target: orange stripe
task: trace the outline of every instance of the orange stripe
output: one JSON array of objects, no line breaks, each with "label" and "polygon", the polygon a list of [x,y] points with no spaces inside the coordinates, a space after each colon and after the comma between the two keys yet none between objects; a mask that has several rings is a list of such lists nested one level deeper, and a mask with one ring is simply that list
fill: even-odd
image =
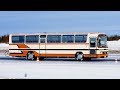
[{"label": "orange stripe", "polygon": [[[24,53],[20,54],[10,54],[10,56],[27,56],[28,50],[20,50]],[[23,44],[9,44],[12,45],[17,45],[19,49],[20,48],[29,48],[27,45]],[[35,51],[33,51],[35,56],[39,56],[39,54]]]},{"label": "orange stripe", "polygon": [[16,45],[20,48],[29,48],[27,45],[23,44],[18,44]]},{"label": "orange stripe", "polygon": [[45,57],[75,57],[75,55],[73,54],[40,54],[40,56]]},{"label": "orange stripe", "polygon": [[88,57],[95,58],[99,58],[108,56],[108,54],[84,54],[84,57]]}]

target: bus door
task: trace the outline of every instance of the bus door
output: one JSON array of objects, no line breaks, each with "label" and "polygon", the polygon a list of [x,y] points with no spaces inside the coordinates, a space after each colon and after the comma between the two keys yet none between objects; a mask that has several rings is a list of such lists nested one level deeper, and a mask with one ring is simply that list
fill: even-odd
[{"label": "bus door", "polygon": [[96,54],[97,44],[97,38],[95,37],[90,37],[90,44],[89,42],[90,46],[89,44],[90,48],[89,47],[90,50],[90,54]]},{"label": "bus door", "polygon": [[46,35],[40,35],[40,39],[39,48],[39,52],[40,56],[41,56],[45,57],[46,55]]}]

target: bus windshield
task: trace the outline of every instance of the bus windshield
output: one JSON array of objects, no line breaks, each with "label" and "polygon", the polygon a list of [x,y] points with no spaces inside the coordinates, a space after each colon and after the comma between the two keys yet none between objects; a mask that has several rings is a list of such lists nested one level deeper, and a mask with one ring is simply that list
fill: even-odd
[{"label": "bus windshield", "polygon": [[107,37],[105,36],[100,36],[98,40],[98,47],[107,47]]}]

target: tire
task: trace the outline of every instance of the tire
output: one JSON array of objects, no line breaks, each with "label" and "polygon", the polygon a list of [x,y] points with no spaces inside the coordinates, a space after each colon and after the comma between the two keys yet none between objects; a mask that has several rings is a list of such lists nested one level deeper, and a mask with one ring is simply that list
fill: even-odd
[{"label": "tire", "polygon": [[92,59],[90,58],[84,58],[85,61],[90,61]]},{"label": "tire", "polygon": [[39,57],[40,60],[44,60],[44,57]]},{"label": "tire", "polygon": [[37,57],[34,56],[34,60],[37,60]]},{"label": "tire", "polygon": [[27,56],[27,60],[35,60],[37,58],[34,56],[34,52],[28,52]]},{"label": "tire", "polygon": [[83,58],[83,53],[81,52],[77,52],[75,55],[75,59],[78,61],[83,61],[84,57]]}]

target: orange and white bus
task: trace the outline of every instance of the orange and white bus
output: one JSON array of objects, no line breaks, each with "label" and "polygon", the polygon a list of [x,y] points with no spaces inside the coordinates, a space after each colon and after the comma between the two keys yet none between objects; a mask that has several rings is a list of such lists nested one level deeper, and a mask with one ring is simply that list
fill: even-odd
[{"label": "orange and white bus", "polygon": [[103,33],[86,33],[72,32],[66,33],[46,33],[28,34],[10,34],[9,37],[9,55],[15,57],[26,57],[27,60],[35,60],[39,58],[41,60],[45,58],[74,58],[77,60],[91,60],[91,58],[103,58],[108,57],[107,37],[107,35]]}]

